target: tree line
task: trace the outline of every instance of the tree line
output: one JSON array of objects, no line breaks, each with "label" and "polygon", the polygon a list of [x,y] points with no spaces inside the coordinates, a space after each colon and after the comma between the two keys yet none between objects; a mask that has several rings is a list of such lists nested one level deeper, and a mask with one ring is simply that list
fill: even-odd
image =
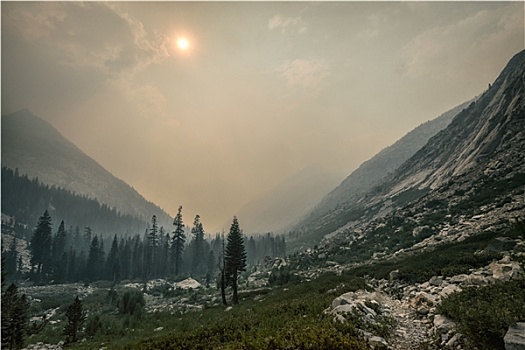
[{"label": "tree line", "polygon": [[[8,274],[16,278],[27,277],[38,283],[92,282],[99,280],[105,280],[117,283],[123,280],[145,280],[170,277],[181,279],[190,275],[208,285],[214,281],[227,254],[226,242],[230,239],[223,234],[206,235],[200,216],[196,215],[190,228],[183,223],[182,206],[180,206],[173,222],[174,227],[171,232],[158,224],[154,214],[149,226],[143,233],[130,236],[118,235],[108,238],[96,233],[88,226],[82,230],[78,227],[66,229],[65,221],[61,221],[55,233],[51,216],[47,210],[40,216],[29,242],[30,260],[30,271],[24,271],[22,258],[17,249],[17,237],[3,254]],[[282,257],[286,256],[286,243],[283,237],[269,234],[253,237],[246,237],[238,225],[238,220],[234,218],[234,231],[238,229],[247,267],[263,262],[267,258]]]},{"label": "tree line", "polygon": [[6,225],[2,224],[4,230],[10,230],[14,229],[18,236],[29,240],[32,234],[32,230],[42,212],[47,209],[53,215],[61,217],[66,221],[82,227],[89,226],[98,232],[111,232],[128,233],[139,232],[147,228],[147,220],[142,220],[127,214],[120,213],[115,208],[111,208],[104,204],[100,204],[97,200],[76,194],[62,188],[43,184],[37,178],[31,179],[26,175],[19,174],[18,169],[13,170],[2,166],[1,173],[1,186],[2,194],[1,199],[2,213],[14,218],[15,222]]}]

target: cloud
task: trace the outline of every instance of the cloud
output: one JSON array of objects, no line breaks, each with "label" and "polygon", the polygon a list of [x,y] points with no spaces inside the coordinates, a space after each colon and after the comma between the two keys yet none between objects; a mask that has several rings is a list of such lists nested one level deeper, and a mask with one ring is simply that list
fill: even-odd
[{"label": "cloud", "polygon": [[67,16],[65,11],[59,3],[41,3],[37,2],[29,7],[25,6],[22,8],[14,7],[11,11],[6,11],[6,6],[3,6],[4,13],[2,15],[2,21],[4,26],[11,26],[20,32],[25,39],[33,41],[46,38],[56,27],[56,23],[60,23]]},{"label": "cloud", "polygon": [[289,30],[294,31],[298,33],[305,33],[307,30],[307,23],[300,17],[286,17],[276,14],[269,20],[268,24],[268,28],[271,30],[281,28],[283,33]]},{"label": "cloud", "polygon": [[60,63],[75,67],[88,67],[97,69],[106,74],[117,76],[126,75],[130,76],[152,64],[160,61],[168,56],[167,45],[167,39],[158,33],[148,33],[141,22],[135,19],[127,13],[119,10],[118,4],[109,3],[79,3],[75,2],[53,3],[37,3],[33,6],[15,6],[2,18],[5,25],[17,30],[26,40],[35,41],[54,49],[60,58]]},{"label": "cloud", "polygon": [[278,71],[286,82],[289,88],[296,90],[308,90],[315,93],[324,88],[326,84],[326,80],[331,74],[330,68],[328,64],[321,60],[313,60],[311,61],[299,59],[284,62],[278,69]]},{"label": "cloud", "polygon": [[[524,32],[523,4],[512,4],[492,10],[483,10],[452,24],[432,28],[414,37],[402,50],[402,56],[401,71],[411,78],[424,78],[443,79],[453,83],[479,76],[478,71],[485,71],[491,67],[502,67],[507,59],[523,48]],[[494,76],[499,72],[495,71]]]},{"label": "cloud", "polygon": [[374,14],[367,16],[367,24],[365,27],[358,31],[357,36],[359,38],[365,39],[369,39],[374,38],[378,36],[380,32],[380,27],[386,20],[386,16],[378,14]]}]

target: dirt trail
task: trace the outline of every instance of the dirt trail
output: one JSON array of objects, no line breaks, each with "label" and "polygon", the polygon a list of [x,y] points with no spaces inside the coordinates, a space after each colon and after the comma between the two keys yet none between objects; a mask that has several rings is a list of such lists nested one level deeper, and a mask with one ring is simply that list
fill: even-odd
[{"label": "dirt trail", "polygon": [[392,336],[387,341],[393,350],[412,350],[429,349],[429,344],[433,337],[429,334],[430,324],[425,322],[426,320],[419,319],[414,310],[405,302],[398,300],[393,300],[390,296],[383,294],[384,299],[383,302],[390,308],[392,317],[396,320],[397,324]]}]

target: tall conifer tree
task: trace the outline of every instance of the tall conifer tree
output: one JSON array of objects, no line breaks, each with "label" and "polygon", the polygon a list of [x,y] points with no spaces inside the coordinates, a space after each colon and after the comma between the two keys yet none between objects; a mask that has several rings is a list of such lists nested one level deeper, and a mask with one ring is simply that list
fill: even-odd
[{"label": "tall conifer tree", "polygon": [[41,280],[43,272],[47,272],[49,263],[50,263],[52,239],[52,224],[51,217],[46,209],[43,214],[39,219],[30,243],[31,259],[32,271],[36,265],[37,278]]},{"label": "tall conifer tree", "polygon": [[200,216],[197,214],[194,220],[193,227],[191,232],[193,236],[193,247],[192,268],[192,272],[200,272],[198,266],[204,264],[204,255],[203,257],[204,249],[204,231],[203,226],[200,220]]},{"label": "tall conifer tree", "polygon": [[158,255],[159,237],[159,233],[158,228],[157,219],[156,215],[152,215],[152,226],[149,232],[148,236],[149,258],[149,269],[150,275],[155,276],[158,274],[157,263]]},{"label": "tall conifer tree", "polygon": [[227,239],[227,244],[225,254],[225,267],[228,283],[232,288],[233,295],[232,296],[232,304],[238,304],[238,295],[237,291],[238,287],[238,273],[246,270],[246,255],[243,236],[237,218],[234,217]]},{"label": "tall conifer tree", "polygon": [[2,293],[1,318],[1,322],[2,348],[13,349],[21,349],[23,346],[24,337],[27,329],[29,304],[25,295],[20,296],[18,293],[18,289],[15,284],[11,284],[6,291]]},{"label": "tall conifer tree", "polygon": [[108,279],[114,283],[118,282],[120,279],[121,265],[120,267],[119,251],[117,235],[115,235],[106,261],[106,274]]},{"label": "tall conifer tree", "polygon": [[184,231],[184,226],[182,218],[182,206],[179,206],[177,215],[174,220],[175,229],[173,233],[171,249],[172,263],[174,267],[174,272],[176,276],[183,270],[181,269],[182,263],[182,258],[184,250],[184,246],[186,238]]},{"label": "tall conifer tree", "polygon": [[72,304],[69,305],[66,311],[66,315],[68,319],[65,328],[64,326],[63,334],[67,336],[67,343],[72,343],[77,341],[78,335],[86,319],[86,313],[83,309],[82,303],[77,295]]}]

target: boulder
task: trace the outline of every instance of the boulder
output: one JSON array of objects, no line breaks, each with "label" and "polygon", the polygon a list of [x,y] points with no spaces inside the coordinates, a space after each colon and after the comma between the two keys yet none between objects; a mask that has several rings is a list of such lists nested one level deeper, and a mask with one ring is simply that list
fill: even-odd
[{"label": "boulder", "polygon": [[368,343],[371,347],[373,349],[377,349],[386,348],[388,347],[388,343],[386,342],[384,338],[377,336],[372,336],[369,338],[367,338]]},{"label": "boulder", "polygon": [[429,284],[435,286],[440,286],[443,282],[443,277],[439,276],[434,276],[429,280]]},{"label": "boulder", "polygon": [[340,305],[352,304],[355,299],[355,293],[353,292],[349,292],[344,294],[334,299],[332,303],[332,307],[334,308]]},{"label": "boulder", "polygon": [[451,294],[456,292],[460,292],[462,289],[458,286],[453,284],[445,287],[439,292],[439,296],[443,298]]},{"label": "boulder", "polygon": [[333,308],[332,312],[338,314],[340,314],[351,313],[355,307],[355,305],[349,304],[345,304],[343,305],[339,305]]},{"label": "boulder", "polygon": [[441,334],[445,334],[449,332],[451,330],[455,328],[455,323],[450,319],[445,316],[440,314],[436,314],[434,317],[433,324],[435,329]]},{"label": "boulder", "polygon": [[432,306],[436,303],[436,298],[432,295],[428,293],[424,292],[420,292],[411,300],[410,301],[410,306],[414,308],[414,309],[418,309],[422,306]]},{"label": "boulder", "polygon": [[503,259],[499,261],[494,262],[489,265],[489,272],[491,272],[494,279],[499,280],[506,281],[517,278],[521,272],[521,268],[519,263],[514,261],[508,261]]},{"label": "boulder", "polygon": [[389,275],[389,279],[390,283],[394,283],[392,282],[396,280],[399,278],[399,270],[395,270],[391,271]]},{"label": "boulder", "polygon": [[469,279],[468,275],[464,274],[460,274],[449,278],[449,282],[451,283],[460,284],[465,284],[468,280]]},{"label": "boulder", "polygon": [[194,279],[190,277],[182,281],[175,283],[175,287],[177,288],[184,289],[195,289],[201,287],[201,284],[197,281]]},{"label": "boulder", "polygon": [[500,253],[498,252],[508,251],[512,251],[515,246],[517,243],[514,239],[507,237],[498,237],[489,243],[489,244],[486,249],[487,252]]},{"label": "boulder", "polygon": [[515,325],[511,325],[508,329],[507,333],[504,337],[505,349],[508,350],[525,350],[525,322],[520,322]]}]

